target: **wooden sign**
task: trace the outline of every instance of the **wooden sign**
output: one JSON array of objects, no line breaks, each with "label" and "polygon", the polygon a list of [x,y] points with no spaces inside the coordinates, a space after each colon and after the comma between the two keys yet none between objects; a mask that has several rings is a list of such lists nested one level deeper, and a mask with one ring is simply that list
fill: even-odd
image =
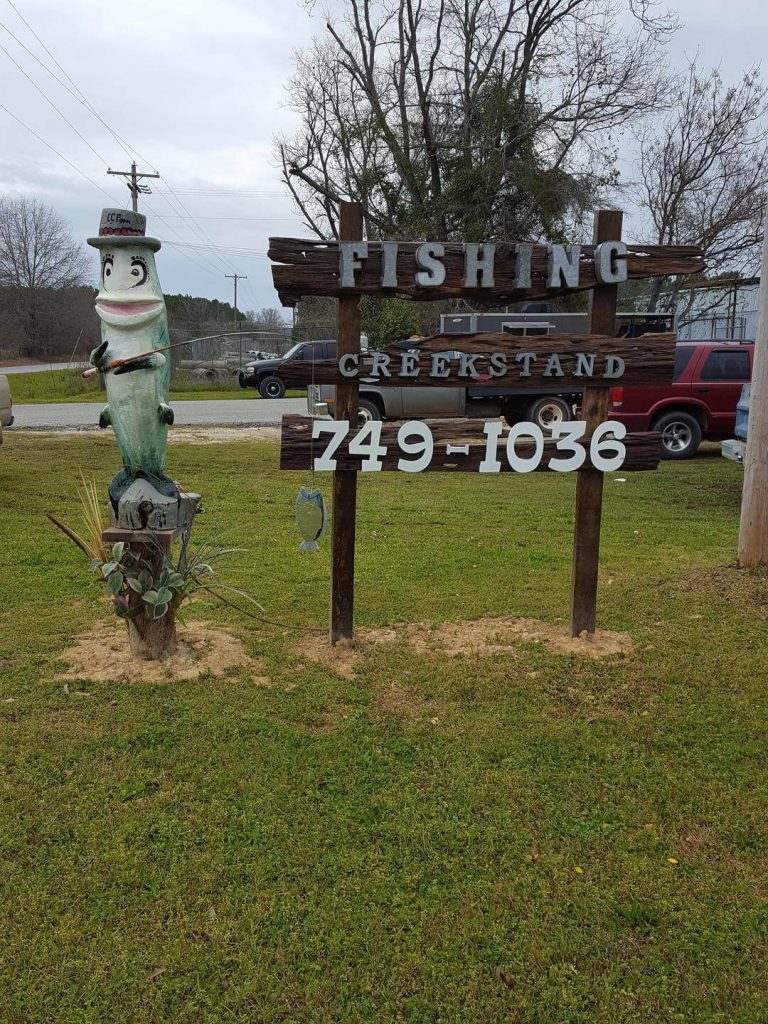
[{"label": "wooden sign", "polygon": [[283,305],[292,306],[304,295],[338,297],[357,293],[377,297],[399,296],[421,301],[468,296],[481,300],[512,300],[561,295],[605,284],[615,285],[631,279],[698,273],[704,269],[703,255],[699,247],[647,245],[608,240],[594,245],[516,242],[454,243],[443,242],[353,241],[328,241],[270,237],[268,254],[273,263],[273,281]]},{"label": "wooden sign", "polygon": [[367,422],[361,427],[352,427],[348,421],[317,419],[295,415],[284,415],[282,422],[280,468],[322,471],[347,471],[362,472],[395,471],[414,473],[427,471],[488,473],[545,471],[570,472],[591,467],[602,472],[634,472],[657,469],[661,453],[660,434],[653,432],[626,433],[623,423],[608,421],[588,436],[586,421],[574,421],[554,425],[551,437],[546,438],[535,423],[519,423],[507,429],[501,421],[463,420],[409,421],[402,423]]},{"label": "wooden sign", "polygon": [[[622,212],[606,209],[595,215],[593,244],[485,242],[475,243],[364,241],[361,204],[341,202],[339,241],[270,238],[273,280],[283,305],[293,305],[304,296],[339,297],[337,359],[326,361],[285,363],[280,372],[288,384],[326,383],[336,385],[335,421],[289,416],[283,418],[281,468],[332,471],[334,482],[330,643],[352,637],[357,473],[378,471],[577,472],[570,624],[572,636],[595,632],[603,481],[605,472],[655,470],[660,458],[659,434],[626,432],[620,423],[607,421],[609,387],[670,385],[674,360],[674,335],[654,335],[631,339],[615,338],[617,285],[631,279],[700,273],[704,268],[703,252],[695,247],[622,243]],[[403,297],[419,301],[461,297],[484,303],[556,296],[589,289],[589,335],[518,336],[505,334],[445,335],[406,341],[377,352],[360,353],[360,296]],[[500,421],[463,420],[356,425],[359,384],[372,381],[378,386],[412,387],[433,386],[581,393],[581,421],[556,425],[548,439],[534,423],[517,424],[507,432]]]},{"label": "wooden sign", "polygon": [[675,337],[672,333],[643,335],[637,338],[618,338],[601,335],[554,334],[522,337],[503,333],[480,333],[476,334],[439,334],[428,338],[405,341],[381,350],[345,354],[334,360],[288,361],[281,366],[280,374],[288,386],[305,386],[309,384],[347,384],[351,382],[400,387],[447,386],[462,387],[481,386],[485,389],[578,390],[586,386],[665,386],[670,383],[674,367]]}]

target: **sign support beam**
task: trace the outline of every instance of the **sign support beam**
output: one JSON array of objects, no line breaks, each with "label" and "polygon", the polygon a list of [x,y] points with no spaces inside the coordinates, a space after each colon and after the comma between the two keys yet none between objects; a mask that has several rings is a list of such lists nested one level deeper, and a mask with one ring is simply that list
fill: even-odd
[{"label": "sign support beam", "polygon": [[[585,631],[590,635],[595,633],[603,488],[603,473],[592,468],[579,470],[577,475],[571,593],[570,632],[573,638]],[[614,284],[601,284],[590,292],[588,333],[615,336],[615,326],[618,286]],[[583,393],[582,418],[586,420],[588,434],[593,431],[607,418],[609,389],[586,386]],[[594,243],[621,238],[623,215],[620,210],[600,210],[595,215],[593,237]]]},{"label": "sign support beam", "polygon": [[[332,521],[330,642],[333,646],[340,640],[351,640],[353,631],[355,536],[356,528],[357,472],[348,470],[336,470],[333,475],[333,506]],[[337,331],[337,356],[360,353],[361,295],[338,298]],[[343,201],[340,205],[339,241],[361,241],[363,237],[363,210],[360,203]],[[359,387],[357,381],[336,385],[335,419],[356,423],[358,418],[358,399]]]}]

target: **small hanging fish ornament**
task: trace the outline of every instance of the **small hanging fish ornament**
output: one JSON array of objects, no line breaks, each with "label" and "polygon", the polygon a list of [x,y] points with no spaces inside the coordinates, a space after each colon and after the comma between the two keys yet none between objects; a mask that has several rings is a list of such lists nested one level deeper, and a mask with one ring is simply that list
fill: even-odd
[{"label": "small hanging fish ornament", "polygon": [[325,502],[319,489],[310,490],[305,487],[301,487],[295,502],[295,520],[302,540],[299,550],[316,553],[319,549],[317,542],[325,533],[327,519]]}]

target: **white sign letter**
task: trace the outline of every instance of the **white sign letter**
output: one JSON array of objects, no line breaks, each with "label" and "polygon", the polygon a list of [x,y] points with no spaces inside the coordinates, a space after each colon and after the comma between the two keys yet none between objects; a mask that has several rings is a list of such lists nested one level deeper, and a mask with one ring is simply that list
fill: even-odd
[{"label": "white sign letter", "polygon": [[444,254],[445,250],[443,245],[439,243],[424,243],[417,248],[415,256],[417,266],[422,268],[415,276],[415,281],[418,286],[425,287],[438,287],[444,283],[446,275],[445,265],[440,261]]},{"label": "white sign letter", "polygon": [[418,377],[420,366],[419,354],[416,352],[404,352],[401,356],[401,366],[399,376],[404,377]]},{"label": "white sign letter", "polygon": [[397,266],[398,242],[381,242],[381,288],[397,288]]},{"label": "white sign letter", "polygon": [[448,377],[450,373],[449,365],[451,358],[449,353],[444,352],[440,353],[433,353],[431,362],[430,376],[442,378]]},{"label": "white sign letter", "polygon": [[594,352],[590,354],[576,353],[576,364],[574,372],[574,376],[580,377],[585,376],[592,377],[594,373],[595,356]]},{"label": "white sign letter", "polygon": [[606,241],[597,245],[594,251],[595,272],[598,281],[611,284],[626,282],[628,278],[627,259],[627,249],[626,244],[620,241]]},{"label": "white sign letter", "polygon": [[355,271],[362,268],[362,260],[368,257],[368,242],[339,242],[340,268],[340,288],[355,288]]},{"label": "white sign letter", "polygon": [[494,288],[494,267],[495,245],[491,243],[466,243],[464,247],[465,255],[465,274],[463,284],[464,288]]},{"label": "white sign letter", "polygon": [[577,288],[579,284],[579,265],[581,249],[580,245],[572,244],[567,246],[550,243],[548,247],[549,254],[548,263],[547,288],[558,289],[562,286],[569,288]]},{"label": "white sign letter", "polygon": [[625,369],[625,362],[620,356],[607,356],[605,370],[603,376],[607,379],[615,379],[623,376]]},{"label": "white sign letter", "polygon": [[531,289],[531,263],[533,246],[529,243],[520,243],[515,246],[515,269],[514,288],[524,290]]},{"label": "white sign letter", "polygon": [[339,373],[346,378],[353,378],[358,376],[358,368],[359,358],[358,354],[349,353],[342,356],[339,360]]}]

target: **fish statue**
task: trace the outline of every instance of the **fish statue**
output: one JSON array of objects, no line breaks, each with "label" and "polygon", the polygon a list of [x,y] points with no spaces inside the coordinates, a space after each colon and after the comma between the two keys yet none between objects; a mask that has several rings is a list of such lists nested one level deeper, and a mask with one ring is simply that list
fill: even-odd
[{"label": "fish statue", "polygon": [[102,212],[99,235],[86,241],[100,252],[100,272],[96,308],[102,327],[102,342],[91,354],[89,362],[104,374],[107,402],[99,418],[99,427],[113,427],[123,466],[109,486],[110,498],[116,507],[120,496],[138,477],[146,478],[162,495],[178,495],[178,488],[165,474],[168,425],[173,424],[174,414],[169,404],[170,360],[164,349],[170,344],[165,303],[156,268],[154,253],[160,249],[161,241],[146,236],[146,216],[133,211],[106,209]]},{"label": "fish statue", "polygon": [[300,550],[307,552],[317,552],[319,548],[317,541],[325,534],[327,519],[325,502],[319,489],[310,490],[301,486],[295,502],[295,520],[301,537]]}]

